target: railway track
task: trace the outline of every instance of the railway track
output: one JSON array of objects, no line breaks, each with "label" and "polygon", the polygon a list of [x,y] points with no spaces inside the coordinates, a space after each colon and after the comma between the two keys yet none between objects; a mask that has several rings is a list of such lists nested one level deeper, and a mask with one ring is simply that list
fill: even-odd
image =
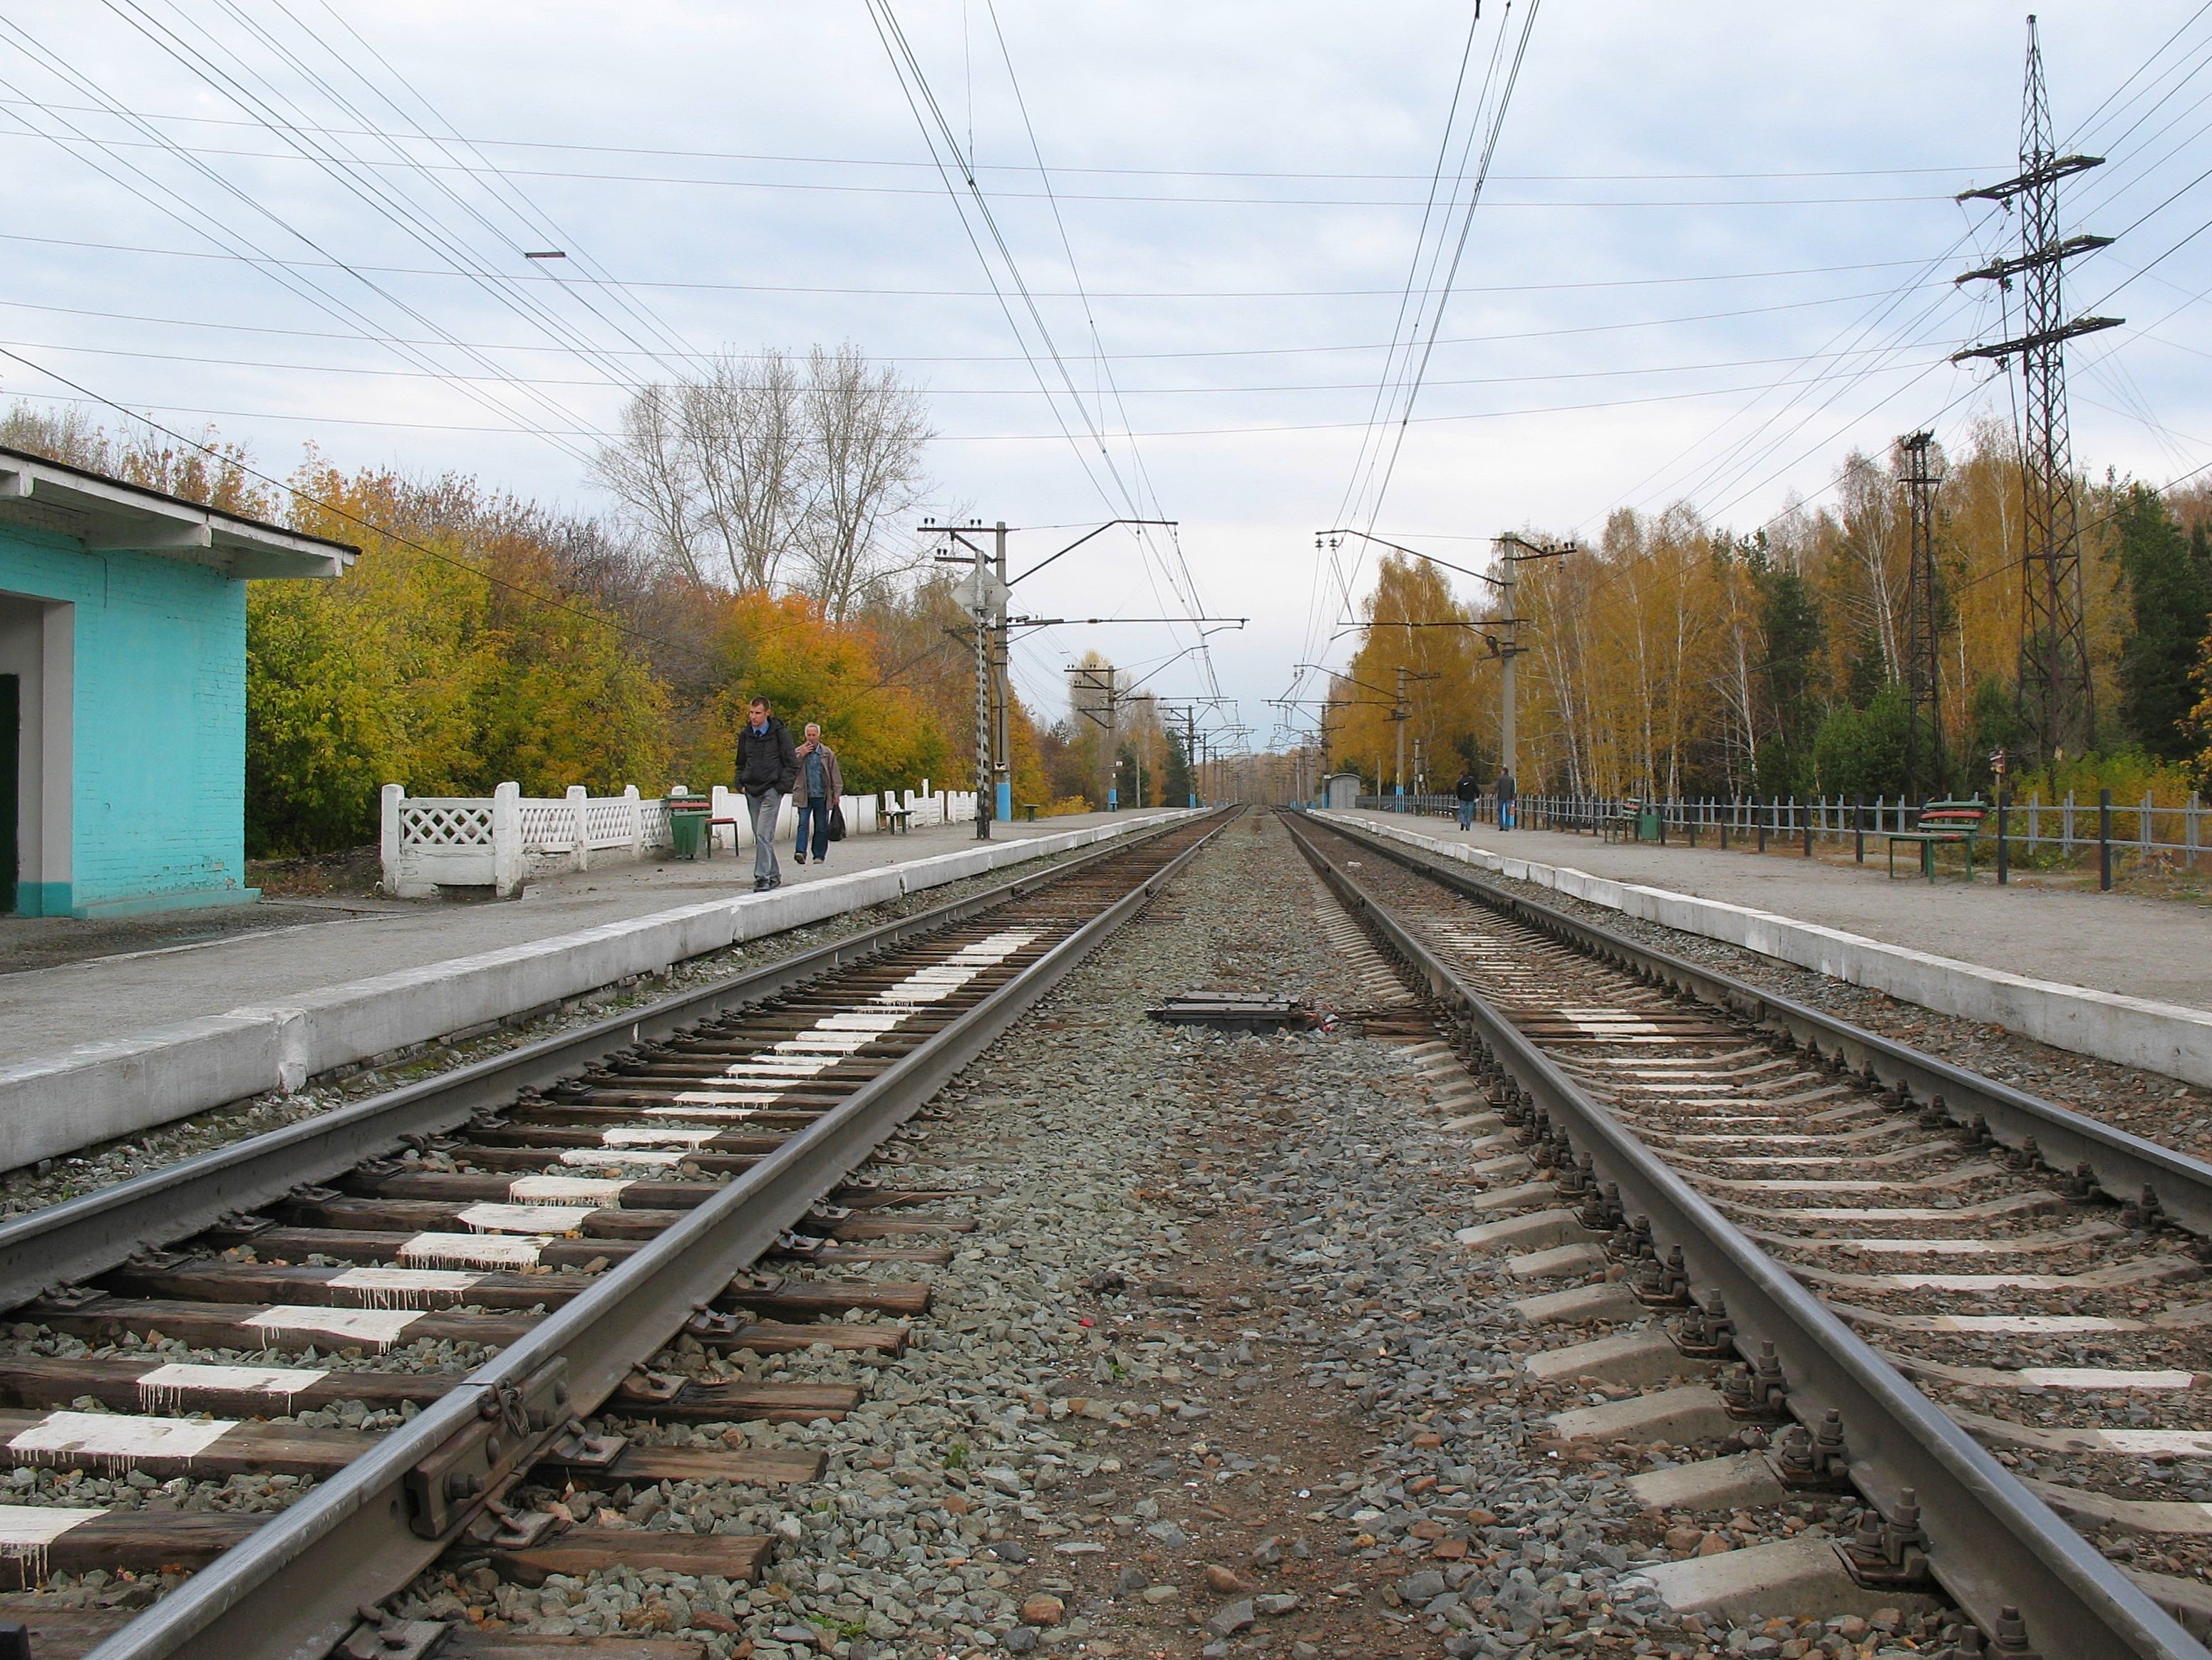
[{"label": "railway track", "polygon": [[1608,1385],[1552,1421],[1559,1439],[1649,1439],[1658,1424],[1677,1442],[1771,1446],[1673,1470],[1646,1491],[1693,1512],[1854,1488],[1868,1506],[1856,1537],[1832,1548],[1859,1585],[1948,1594],[2002,1653],[2197,1657],[2212,1606],[2212,1496],[2201,1460],[2212,1457],[2212,1302],[2202,1281],[2212,1227],[2212,1167],[1506,891],[1377,836],[1298,817],[1292,833],[1329,888],[1442,1010],[1488,1102],[1462,1122],[1488,1187],[1466,1243],[1510,1253],[1503,1270],[1535,1293],[1519,1306],[1531,1324],[1611,1327],[1608,1337],[1531,1353],[1531,1377]]},{"label": "railway track", "polygon": [[[897,1265],[946,1260],[943,1239],[975,1225],[946,1208],[967,1195],[920,1182],[928,1130],[913,1121],[930,1096],[1154,893],[1225,820],[1218,815],[1171,827],[615,1020],[191,1160],[0,1227],[0,1296],[14,1337],[0,1348],[0,1572],[20,1588],[57,1572],[130,1578],[149,1608],[45,1620],[33,1652],[112,1659],[538,1655],[550,1645],[392,1618],[377,1606],[450,1551],[526,1583],[612,1566],[747,1581],[769,1550],[769,1537],[591,1525],[592,1499],[619,1488],[793,1490],[817,1473],[817,1455],[695,1442],[694,1426],[837,1417],[858,1403],[855,1389],[731,1379],[713,1357],[808,1349],[896,1354],[930,1293]],[[647,1660],[696,1653],[696,1645],[611,1639],[558,1651]],[[87,1483],[102,1481],[127,1502],[85,1503]],[[559,1494],[586,1494],[580,1523]]]}]

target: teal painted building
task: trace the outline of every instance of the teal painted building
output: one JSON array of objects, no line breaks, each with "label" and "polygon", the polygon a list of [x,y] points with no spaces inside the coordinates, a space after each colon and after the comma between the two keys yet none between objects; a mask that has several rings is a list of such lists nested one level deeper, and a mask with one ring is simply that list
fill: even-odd
[{"label": "teal painted building", "polygon": [[252,901],[244,866],[246,596],[248,579],[340,578],[356,556],[353,548],[286,530],[27,454],[0,448],[0,909],[24,916],[86,918]]}]

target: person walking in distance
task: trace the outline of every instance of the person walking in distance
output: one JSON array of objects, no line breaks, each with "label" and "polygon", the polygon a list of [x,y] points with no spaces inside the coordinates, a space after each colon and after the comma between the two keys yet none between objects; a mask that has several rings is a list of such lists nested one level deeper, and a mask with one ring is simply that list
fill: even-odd
[{"label": "person walking in distance", "polygon": [[755,836],[754,892],[768,891],[780,885],[781,875],[775,849],[775,837],[782,800],[793,788],[800,769],[796,750],[786,724],[773,717],[767,699],[757,695],[750,700],[748,722],[738,732],[735,760],[735,785],[748,799]]},{"label": "person walking in distance", "polygon": [[1459,827],[1464,832],[1471,830],[1481,789],[1471,766],[1463,770],[1455,786],[1455,793],[1458,804]]},{"label": "person walking in distance", "polygon": [[1494,788],[1498,806],[1498,827],[1501,830],[1510,830],[1516,827],[1516,782],[1510,770],[1502,767]]},{"label": "person walking in distance", "polygon": [[805,725],[803,740],[795,751],[800,766],[793,797],[797,813],[795,860],[801,867],[808,863],[811,827],[812,858],[818,863],[825,860],[830,838],[831,812],[843,793],[841,771],[835,752],[823,742],[819,724],[809,722]]}]

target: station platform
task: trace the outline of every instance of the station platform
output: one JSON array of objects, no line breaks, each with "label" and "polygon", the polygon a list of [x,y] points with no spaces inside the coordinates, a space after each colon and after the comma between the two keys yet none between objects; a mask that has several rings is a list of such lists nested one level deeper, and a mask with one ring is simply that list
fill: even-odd
[{"label": "station platform", "polygon": [[1463,833],[1451,820],[1364,810],[1348,816],[1405,828],[1503,857],[1579,869],[1597,876],[1726,902],[2017,975],[2212,1010],[2212,910],[2191,903],[2017,883],[1966,882],[1947,874],[1932,885],[1918,875],[1912,849],[1900,850],[1899,876],[1887,877],[1881,844],[1870,837],[1864,865],[1828,850],[1808,860],[1796,850],[1758,852],[1606,841],[1589,835],[1478,826]]},{"label": "station platform", "polygon": [[[161,1027],[245,1006],[286,1003],[317,989],[495,951],[706,901],[751,894],[750,850],[697,860],[627,863],[533,880],[518,900],[471,902],[364,900],[264,900],[256,908],[264,926],[183,944],[136,947],[120,930],[65,918],[6,919],[0,930],[0,1065],[52,1053],[116,1030]],[[826,864],[795,865],[787,845],[778,848],[785,889],[975,847],[972,822],[908,832],[851,838],[834,846]],[[124,948],[79,960],[26,966],[9,960],[19,939],[24,958],[48,958],[51,949],[40,936],[91,928]],[[993,839],[1012,842],[1114,821],[1119,815],[1093,814],[993,825]],[[143,919],[148,940],[193,930],[188,912]]]},{"label": "station platform", "polygon": [[1869,860],[1633,844],[1546,831],[1460,830],[1452,820],[1365,810],[1322,813],[1322,819],[1360,824],[1412,846],[1645,920],[1726,942],[1938,1011],[1997,1025],[2046,1044],[2212,1087],[2212,918],[2197,903],[2034,886],[1890,878],[1870,849]]},{"label": "station platform", "polygon": [[[652,861],[546,877],[514,900],[483,902],[334,900],[292,905],[299,923],[99,956],[0,972],[0,1169],[14,1168],[274,1089],[289,1093],[329,1070],[544,1009],[706,953],[1163,825],[1184,815],[1155,810],[996,825],[990,842],[978,841],[969,823],[839,843],[827,864],[800,866],[786,856],[782,887],[754,894],[750,857]],[[86,927],[58,918],[42,926]]]}]

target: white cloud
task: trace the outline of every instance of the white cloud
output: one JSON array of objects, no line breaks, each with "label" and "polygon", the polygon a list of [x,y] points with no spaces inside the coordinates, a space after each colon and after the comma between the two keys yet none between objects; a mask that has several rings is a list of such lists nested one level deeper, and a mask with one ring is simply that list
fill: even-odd
[{"label": "white cloud", "polygon": [[[656,328],[696,348],[854,339],[934,389],[945,500],[1028,525],[1077,523],[1109,512],[1036,392],[860,6],[293,4],[289,12],[387,89],[369,45],[497,163],[570,246],[635,287],[584,303],[507,240],[448,201],[442,211],[489,277],[457,276],[435,236],[252,124],[260,113],[340,128],[398,119],[264,0],[246,12],[329,71],[350,113],[210,6],[166,14],[237,101],[116,16],[54,1],[16,9],[19,54],[0,100],[13,197],[0,338],[106,396],[214,422],[281,470],[311,434],[339,462],[474,470],[519,491],[589,503],[575,437],[526,434],[410,359],[470,367],[441,330],[528,379],[537,424],[589,433],[619,407],[609,372],[649,373]],[[2006,403],[1939,360],[1996,313],[1948,281],[1976,250],[1952,192],[2010,169],[2023,37],[2018,8],[1989,3],[1795,8],[1554,1],[1541,17],[1445,330],[1378,529],[1468,557],[1507,524],[1593,531],[1614,504],[1661,505],[1680,491],[1737,525],[1823,486],[1844,449]],[[1249,632],[1214,639],[1224,683],[1260,729],[1305,639],[1315,579],[1312,534],[1338,510],[1391,330],[1467,15],[1461,6],[1000,3],[1000,15],[1130,424],[1147,434],[1144,463],[1213,610],[1255,619]],[[2076,455],[2158,479],[2212,460],[2199,291],[2212,286],[2211,236],[2170,257],[2114,303],[2135,324],[2075,354]],[[982,181],[1080,385],[1098,385],[1085,323],[981,0],[897,8],[950,123],[974,138]],[[2113,161],[2069,192],[2069,221],[2115,233],[2212,164],[2203,92],[2182,76],[2166,101],[2091,130]],[[2113,9],[2074,1],[2042,9],[2058,129],[2067,134],[2194,9],[2178,0]],[[1053,615],[1151,611],[1160,603],[1129,542],[1109,536],[1040,578],[1028,603]],[[2205,220],[2201,185],[2075,271],[2071,292],[2087,304]],[[1024,653],[1024,686],[1050,696],[1060,650],[1153,662],[1176,648],[1170,629],[1059,630]],[[389,168],[368,175],[425,204],[448,185],[523,245],[541,239],[495,212],[483,179]],[[331,294],[320,307],[218,249],[202,225],[291,261]],[[191,154],[167,154],[92,101],[79,76]],[[526,309],[540,303],[588,353],[550,349]],[[100,177],[93,164],[149,170],[142,195]],[[51,390],[16,364],[0,362],[7,393]],[[61,121],[115,148],[52,142]],[[1184,663],[1156,682],[1170,694],[1195,688]],[[358,337],[368,330],[432,343],[400,350]]]}]

